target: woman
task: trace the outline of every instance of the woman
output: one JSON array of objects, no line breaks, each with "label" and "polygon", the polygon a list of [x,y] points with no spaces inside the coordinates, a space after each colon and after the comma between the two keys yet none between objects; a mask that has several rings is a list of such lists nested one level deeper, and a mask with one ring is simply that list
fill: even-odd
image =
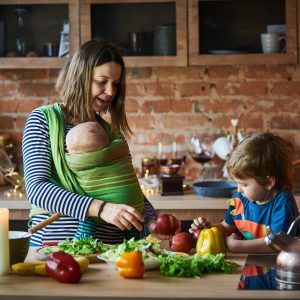
[{"label": "woman", "polygon": [[[156,213],[150,203],[145,199],[142,214],[129,205],[108,203],[85,195],[80,188],[73,184],[72,174],[65,169],[64,161],[57,162],[57,156],[62,157],[59,153],[59,145],[62,144],[62,151],[66,152],[65,136],[74,125],[89,121],[97,121],[109,132],[109,136],[117,135],[127,137],[132,133],[127,122],[125,111],[125,69],[124,62],[117,48],[104,40],[93,40],[87,42],[80,47],[71,60],[62,70],[56,83],[56,87],[60,97],[60,104],[56,104],[52,107],[43,107],[35,110],[30,114],[24,130],[23,141],[24,176],[28,199],[34,205],[30,215],[32,226],[44,220],[51,214],[55,212],[62,215],[59,219],[32,235],[31,240],[31,246],[37,246],[52,242],[74,237],[79,221],[83,221],[90,217],[96,217],[104,221],[97,223],[97,229],[95,237],[106,243],[118,243],[123,242],[125,231],[135,227],[141,232],[143,228],[142,223],[146,224],[156,217]],[[110,114],[111,124],[106,123],[100,116],[106,112]],[[61,124],[63,128],[62,138],[55,140],[58,136],[52,133],[58,131]],[[58,117],[58,120],[53,120],[49,111]],[[66,174],[71,176],[65,179]]]}]

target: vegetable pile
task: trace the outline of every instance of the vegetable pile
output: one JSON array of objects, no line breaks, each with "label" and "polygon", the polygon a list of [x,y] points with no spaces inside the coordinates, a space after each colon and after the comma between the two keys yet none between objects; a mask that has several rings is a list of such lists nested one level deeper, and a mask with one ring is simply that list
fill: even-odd
[{"label": "vegetable pile", "polygon": [[160,274],[165,276],[174,277],[201,277],[203,274],[213,272],[222,272],[228,274],[232,273],[234,269],[238,267],[239,265],[232,261],[225,259],[225,254],[221,253],[216,255],[213,255],[208,253],[203,256],[199,256],[197,253],[191,256],[177,256],[179,255],[160,256],[159,259],[161,264],[160,267]]}]

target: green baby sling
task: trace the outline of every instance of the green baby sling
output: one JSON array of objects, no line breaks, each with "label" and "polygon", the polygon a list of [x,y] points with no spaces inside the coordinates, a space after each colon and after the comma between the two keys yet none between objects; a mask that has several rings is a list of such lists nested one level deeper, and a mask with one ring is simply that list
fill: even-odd
[{"label": "green baby sling", "polygon": [[[95,199],[99,199],[109,203],[126,204],[134,207],[141,212],[143,210],[144,202],[140,186],[132,165],[129,155],[129,149],[126,142],[115,137],[111,131],[109,124],[103,120],[101,124],[107,133],[111,141],[109,145],[99,150],[87,153],[71,154],[65,153],[64,148],[65,125],[62,110],[59,104],[55,104],[51,106],[44,106],[40,108],[44,115],[48,123],[52,156],[54,167],[52,173],[53,182],[58,185],[72,192],[89,196]],[[79,221],[79,225],[74,237],[76,239],[85,238],[89,236],[95,236],[98,219],[89,217],[84,221]],[[34,212],[39,213],[38,208],[33,209],[31,216]],[[48,212],[39,212],[42,213],[50,213]]]}]

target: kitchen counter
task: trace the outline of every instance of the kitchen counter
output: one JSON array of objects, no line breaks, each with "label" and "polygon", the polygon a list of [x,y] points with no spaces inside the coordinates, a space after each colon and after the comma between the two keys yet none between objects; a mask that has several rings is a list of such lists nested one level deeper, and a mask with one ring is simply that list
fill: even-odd
[{"label": "kitchen counter", "polygon": [[36,276],[21,276],[12,274],[4,276],[0,276],[0,299],[21,300],[33,299],[48,300],[61,300],[106,299],[142,299],[140,300],[175,299],[254,299],[299,299],[300,291],[244,290],[237,290],[237,286],[239,281],[242,268],[246,259],[246,255],[236,255],[227,257],[237,262],[241,265],[233,274],[214,273],[207,274],[200,278],[174,278],[164,277],[160,275],[158,270],[147,271],[143,279],[125,279],[118,275],[117,271],[110,266],[104,263],[90,264],[89,268],[82,278],[79,284],[65,284],[59,283],[51,278]]},{"label": "kitchen counter", "polygon": [[[227,198],[209,198],[200,196],[192,192],[188,192],[183,195],[169,196],[162,196],[158,193],[148,196],[148,199],[159,213],[168,213],[172,214],[181,220],[191,220],[201,215],[201,216],[209,218],[213,223],[222,220],[227,209]],[[26,194],[21,198],[16,199],[12,198],[8,198],[4,196],[5,189],[1,188],[0,191],[0,207],[4,207],[9,208],[11,220],[28,220],[30,205],[26,198]],[[300,207],[300,196],[299,194],[295,196],[299,209]]]}]

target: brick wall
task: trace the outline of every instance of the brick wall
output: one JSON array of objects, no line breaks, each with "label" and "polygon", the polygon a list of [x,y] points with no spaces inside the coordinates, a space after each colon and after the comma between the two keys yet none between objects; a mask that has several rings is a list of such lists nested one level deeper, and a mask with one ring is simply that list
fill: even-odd
[{"label": "brick wall", "polygon": [[[207,140],[213,140],[231,129],[230,119],[238,117],[240,126],[246,134],[258,131],[271,131],[288,139],[294,143],[299,158],[300,156],[300,66],[294,65],[266,66],[221,66],[199,67],[141,68],[128,68],[127,85],[127,104],[128,118],[134,135],[129,141],[134,160],[135,167],[140,167],[140,159],[145,156],[152,157],[156,155],[158,142],[162,142],[165,148],[167,156],[171,156],[173,142],[176,141],[180,155],[188,154],[188,144],[192,135],[196,135]],[[20,144],[24,125],[29,114],[35,107],[55,101],[54,85],[58,70],[0,70],[0,133],[10,133],[15,147],[15,160],[21,162]],[[199,170],[199,165],[194,163],[188,155],[185,174],[189,178],[195,178]],[[224,162],[216,157],[210,165],[215,177],[221,176],[221,167]]]}]

